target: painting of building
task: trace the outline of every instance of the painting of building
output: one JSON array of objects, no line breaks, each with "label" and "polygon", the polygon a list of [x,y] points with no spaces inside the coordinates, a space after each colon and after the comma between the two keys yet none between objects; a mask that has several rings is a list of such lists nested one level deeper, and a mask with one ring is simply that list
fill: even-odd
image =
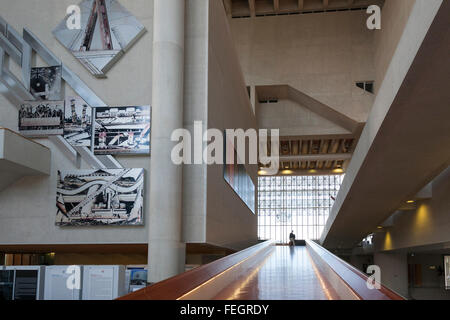
[{"label": "painting of building", "polygon": [[57,202],[56,225],[63,226],[106,225],[143,225],[143,203],[144,181],[144,169],[104,169],[100,170],[58,171],[57,194]]},{"label": "painting of building", "polygon": [[69,17],[67,17],[54,29],[53,33],[60,43],[64,46],[93,74],[98,77],[105,77],[105,74],[112,66],[145,32],[144,26],[128,11],[116,0],[84,0],[79,5],[81,12],[81,29],[69,29],[66,22]]},{"label": "painting of building", "polygon": [[122,107],[103,107],[95,109],[95,115],[96,125],[94,145],[94,153],[99,155],[132,154],[150,154],[151,116],[151,106],[124,106]]},{"label": "painting of building", "polygon": [[28,137],[39,137],[53,135],[59,135],[63,134],[64,118],[64,101],[26,101],[21,106],[19,110],[19,133]]}]

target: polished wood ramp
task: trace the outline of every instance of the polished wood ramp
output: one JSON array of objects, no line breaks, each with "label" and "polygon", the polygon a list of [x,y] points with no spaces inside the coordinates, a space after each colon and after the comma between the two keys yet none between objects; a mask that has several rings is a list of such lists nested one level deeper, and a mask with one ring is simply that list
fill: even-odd
[{"label": "polished wood ramp", "polygon": [[334,255],[313,241],[306,241],[306,246],[295,247],[281,246],[275,246],[273,242],[268,241],[247,249],[153,285],[123,297],[118,300],[401,300],[405,299],[380,284],[377,288],[369,289],[367,285],[367,276]]},{"label": "polished wood ramp", "polygon": [[319,273],[307,251],[306,247],[298,247],[276,246],[272,252],[260,266],[251,273],[234,282],[213,298],[215,299],[226,300],[325,300],[338,299],[339,297],[330,284],[324,281]]}]

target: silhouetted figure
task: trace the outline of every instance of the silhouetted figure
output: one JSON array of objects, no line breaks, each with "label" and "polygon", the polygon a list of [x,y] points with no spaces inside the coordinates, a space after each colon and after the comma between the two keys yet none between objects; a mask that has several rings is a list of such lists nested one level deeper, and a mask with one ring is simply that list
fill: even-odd
[{"label": "silhouetted figure", "polygon": [[292,230],[289,236],[290,241],[289,242],[289,246],[295,246],[295,235],[293,230]]}]

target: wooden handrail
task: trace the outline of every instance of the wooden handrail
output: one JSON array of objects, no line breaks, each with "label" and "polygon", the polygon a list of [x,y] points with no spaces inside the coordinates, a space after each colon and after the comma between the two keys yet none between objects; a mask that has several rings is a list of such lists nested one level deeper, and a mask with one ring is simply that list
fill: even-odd
[{"label": "wooden handrail", "polygon": [[320,256],[321,260],[333,270],[341,280],[345,282],[350,289],[362,300],[404,300],[406,299],[393,291],[381,284],[380,285],[380,289],[368,289],[367,284],[368,276],[362,272],[336,256],[315,242],[308,240],[305,242],[316,254]]},{"label": "wooden handrail", "polygon": [[273,241],[267,241],[246,249],[220,259],[208,264],[196,268],[189,271],[155,284],[117,299],[118,300],[176,300],[187,294],[201,285],[241,262],[254,256],[263,250],[274,244]]}]

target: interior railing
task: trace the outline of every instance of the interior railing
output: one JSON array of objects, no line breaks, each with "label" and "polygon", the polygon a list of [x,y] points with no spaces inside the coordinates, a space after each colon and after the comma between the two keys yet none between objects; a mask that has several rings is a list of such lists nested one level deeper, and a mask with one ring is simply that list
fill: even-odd
[{"label": "interior railing", "polygon": [[354,300],[404,300],[406,299],[380,283],[375,283],[365,274],[330,252],[315,242],[314,241],[306,240],[307,249],[319,270],[339,295],[341,299]]},{"label": "interior railing", "polygon": [[267,241],[212,262],[163,281],[152,285],[118,299],[119,300],[208,300],[215,296],[226,287],[241,276],[249,272],[274,248],[274,241]]},{"label": "interior railing", "polygon": [[[244,278],[264,263],[264,259],[273,251],[276,244],[272,241],[267,241],[215,261],[209,264],[201,266],[179,275],[147,287],[143,289],[120,298],[118,300],[207,300],[214,299],[221,292],[231,284]],[[328,251],[315,242],[307,240],[306,247],[319,273],[334,290],[340,300],[404,300],[404,298],[381,284],[369,286],[369,277],[349,264]]]}]

